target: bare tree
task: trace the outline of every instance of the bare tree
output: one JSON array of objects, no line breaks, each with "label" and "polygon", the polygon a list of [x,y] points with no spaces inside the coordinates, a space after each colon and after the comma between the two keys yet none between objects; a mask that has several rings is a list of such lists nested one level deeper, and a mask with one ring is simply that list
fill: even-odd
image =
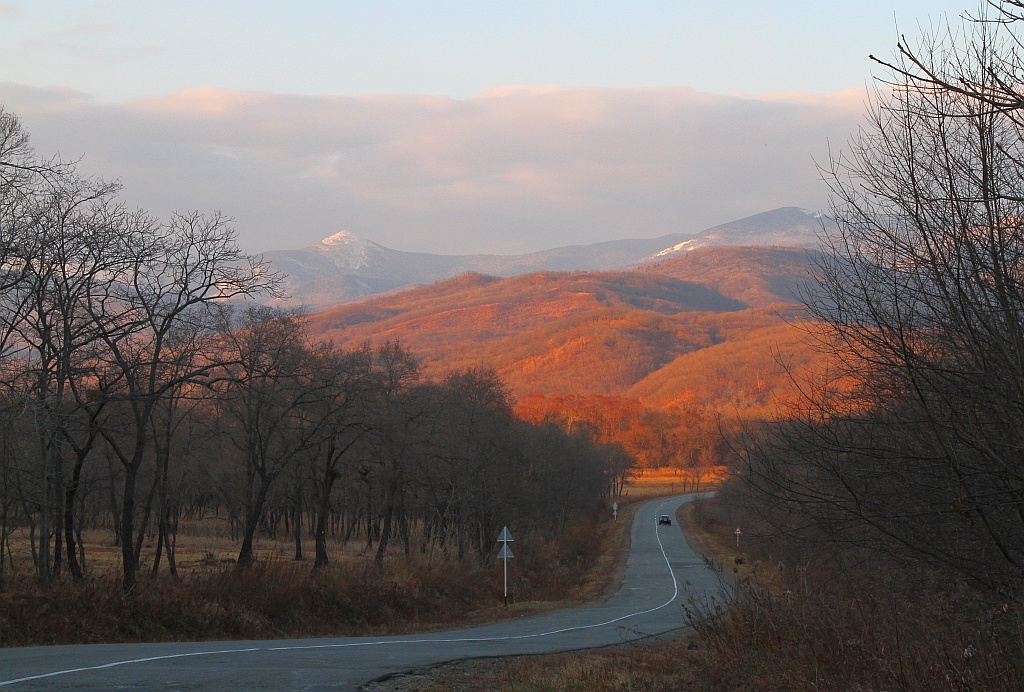
[{"label": "bare tree", "polygon": [[339,466],[346,455],[371,429],[372,411],[375,401],[382,391],[382,374],[374,368],[374,351],[367,346],[352,352],[342,352],[331,346],[326,346],[316,354],[320,376],[325,385],[324,395],[320,403],[322,414],[328,418],[324,436],[318,446],[320,480],[317,492],[315,527],[315,554],[314,569],[328,565],[327,532],[334,485],[341,476]]},{"label": "bare tree", "polygon": [[420,378],[420,362],[397,342],[389,342],[376,349],[375,364],[379,372],[379,382],[371,426],[374,439],[372,448],[377,474],[381,481],[380,511],[382,522],[375,559],[377,565],[382,563],[396,528],[408,552],[409,548],[409,487],[411,466],[421,459],[426,438],[429,434],[428,414],[430,407],[421,388],[417,388]]},{"label": "bare tree", "polygon": [[[164,402],[189,386],[207,381],[224,361],[213,340],[222,302],[274,292],[280,280],[261,260],[241,254],[228,220],[217,214],[207,216],[196,214],[176,215],[166,224],[140,217],[122,229],[116,255],[121,263],[104,290],[89,297],[89,314],[101,330],[103,370],[119,383],[115,393],[124,416],[105,419],[100,431],[124,469],[119,525],[125,589],[134,587],[140,557],[141,537],[136,532],[137,482],[145,461],[152,457],[152,422]],[[174,338],[182,333],[195,335],[187,339]]]},{"label": "bare tree", "polygon": [[[17,388],[24,403],[24,414],[34,431],[37,481],[33,503],[40,514],[39,575],[46,581],[61,570],[62,538],[66,544],[69,571],[78,579],[82,576],[76,555],[73,509],[82,467],[97,436],[93,418],[79,416],[75,395],[89,385],[88,363],[98,335],[83,307],[95,283],[110,269],[108,252],[112,230],[124,213],[111,199],[116,186],[77,177],[71,167],[36,160],[16,119],[0,112],[0,267],[4,268],[0,286],[0,352],[8,358],[7,386]],[[51,530],[62,523],[63,533],[57,530],[52,565],[49,544]],[[74,459],[70,478],[65,479],[65,457],[69,455]]]}]

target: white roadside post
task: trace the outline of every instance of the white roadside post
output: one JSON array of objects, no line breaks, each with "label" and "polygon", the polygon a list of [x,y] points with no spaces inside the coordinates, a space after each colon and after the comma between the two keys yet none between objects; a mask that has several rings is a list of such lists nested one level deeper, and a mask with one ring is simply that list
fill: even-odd
[{"label": "white roadside post", "polygon": [[497,558],[503,560],[504,576],[504,605],[507,609],[508,601],[508,586],[507,569],[508,559],[515,557],[507,544],[514,541],[514,540],[507,527],[503,527],[502,531],[498,538],[497,542],[501,543],[502,547],[499,552]]},{"label": "white roadside post", "polygon": [[740,537],[742,533],[740,528],[738,527],[737,527],[734,533],[735,533],[736,539],[736,547],[739,548],[740,544]]},{"label": "white roadside post", "polygon": [[613,518],[616,522],[617,521],[617,517],[618,509],[619,507],[617,502],[613,502],[612,508],[613,512]]}]

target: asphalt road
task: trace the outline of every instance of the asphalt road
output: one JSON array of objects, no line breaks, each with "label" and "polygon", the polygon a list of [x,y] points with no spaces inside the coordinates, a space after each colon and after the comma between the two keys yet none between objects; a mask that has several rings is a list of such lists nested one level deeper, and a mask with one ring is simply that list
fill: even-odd
[{"label": "asphalt road", "polygon": [[416,635],[375,638],[349,638],[62,646],[0,649],[0,686],[15,689],[251,689],[353,689],[380,677],[465,658],[544,653],[606,646],[685,627],[680,605],[690,596],[702,596],[719,589],[717,579],[687,544],[678,526],[657,526],[656,519],[659,514],[674,515],[677,507],[693,498],[688,496],[651,501],[635,514],[631,546],[621,588],[604,603],[517,620],[505,621],[470,628]]}]

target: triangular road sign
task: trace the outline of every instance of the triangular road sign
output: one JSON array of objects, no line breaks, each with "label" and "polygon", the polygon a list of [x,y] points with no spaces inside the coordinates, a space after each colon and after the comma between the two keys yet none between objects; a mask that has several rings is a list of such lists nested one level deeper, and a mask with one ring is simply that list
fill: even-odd
[{"label": "triangular road sign", "polygon": [[502,542],[506,543],[515,541],[512,536],[507,527],[503,527],[503,529],[496,542]]},{"label": "triangular road sign", "polygon": [[497,559],[510,559],[514,557],[514,556],[507,544],[504,544],[497,556]]}]

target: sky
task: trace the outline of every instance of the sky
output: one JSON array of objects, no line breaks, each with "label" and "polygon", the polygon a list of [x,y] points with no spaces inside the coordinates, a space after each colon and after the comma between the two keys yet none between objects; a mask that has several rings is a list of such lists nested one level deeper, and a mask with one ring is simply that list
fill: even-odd
[{"label": "sky", "polygon": [[829,193],[815,168],[845,143],[860,123],[874,67],[867,54],[890,55],[899,31],[914,37],[937,20],[977,8],[970,0],[882,0],[679,1],[343,1],[331,2],[87,0],[0,0],[0,104],[21,118],[39,153],[77,160],[83,173],[121,181],[124,202],[164,216],[174,211],[219,210],[234,218],[242,246],[250,251],[303,247],[343,229],[395,249],[453,254],[525,252],[563,245],[691,231],[785,205],[825,209]]}]

